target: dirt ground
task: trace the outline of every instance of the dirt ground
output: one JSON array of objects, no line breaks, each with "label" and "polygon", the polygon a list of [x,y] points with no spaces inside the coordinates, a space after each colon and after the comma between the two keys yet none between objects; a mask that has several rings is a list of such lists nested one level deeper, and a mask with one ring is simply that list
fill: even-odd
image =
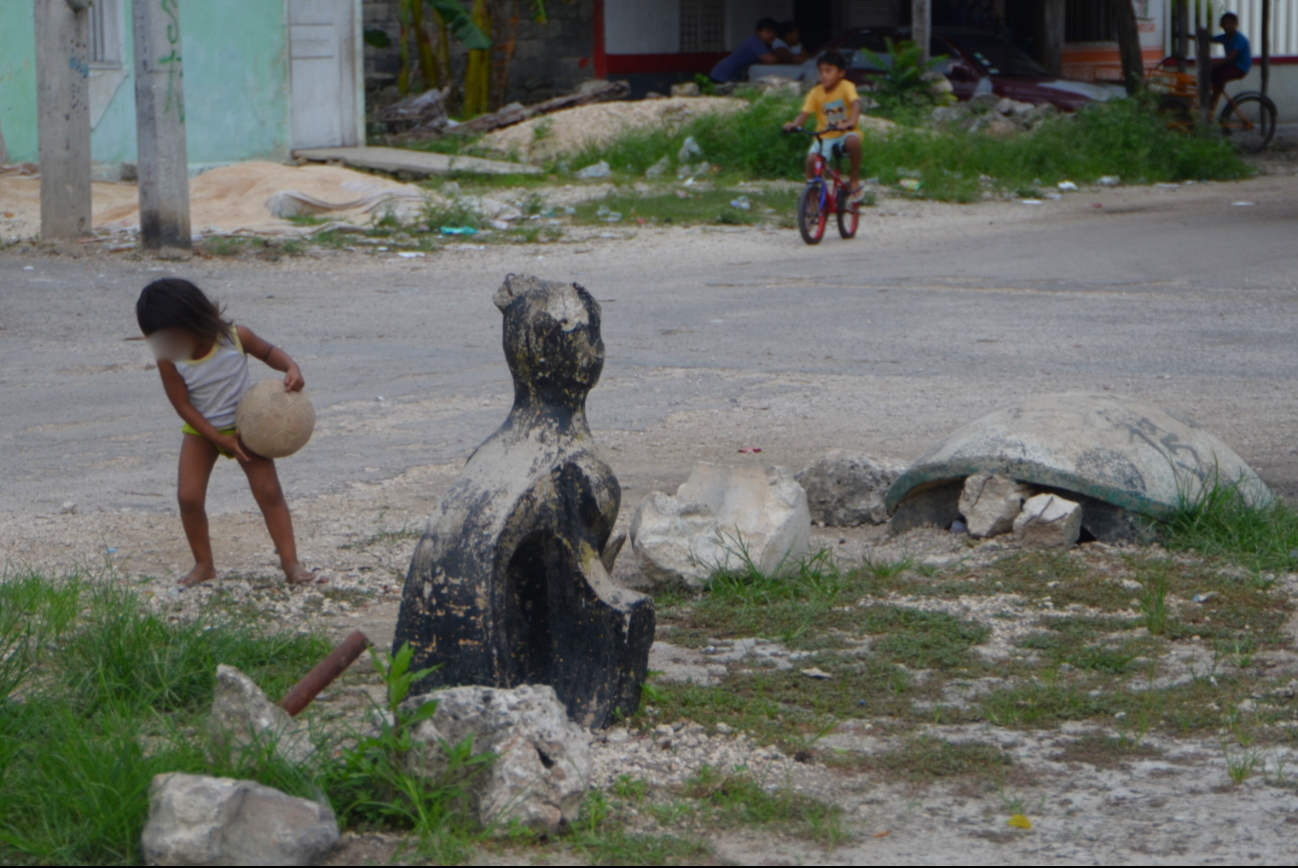
[{"label": "dirt ground", "polygon": [[[645,492],[678,486],[696,461],[762,461],[801,469],[829,448],[855,449],[905,464],[958,425],[1021,394],[1105,388],[1143,397],[1190,416],[1222,437],[1283,497],[1298,498],[1297,363],[1292,348],[1298,297],[1298,179],[1281,159],[1270,173],[1242,183],[1083,190],[1041,205],[995,202],[960,207],[888,197],[867,214],[858,240],[806,248],[793,230],[769,227],[613,228],[547,244],[462,245],[414,261],[375,251],[314,250],[276,263],[211,259],[169,264],[69,247],[9,246],[0,253],[0,555],[7,573],[87,571],[127,579],[162,606],[183,614],[214,598],[254,605],[268,618],[390,641],[408,557],[434,506],[470,452],[504,417],[511,396],[491,294],[510,271],[580,281],[603,303],[608,364],[590,403],[591,426],[623,484],[622,530]],[[718,859],[743,864],[1213,863],[1294,864],[1298,857],[1298,791],[1259,774],[1231,787],[1220,735],[1149,737],[1157,752],[1107,765],[1067,759],[1067,744],[1114,727],[1094,720],[1041,729],[937,722],[910,731],[1000,745],[1022,773],[998,790],[829,767],[716,728],[716,719],[663,746],[650,730],[596,734],[600,787],[629,774],[666,789],[719,756],[844,809],[849,839],[832,850],[767,829],[717,830],[706,836]],[[306,562],[329,583],[291,592],[278,582],[273,549],[236,468],[219,466],[210,499],[220,582],[181,593],[172,582],[190,566],[173,501],[178,429],[134,323],[132,304],[142,284],[165,272],[190,277],[227,303],[233,316],[289,350],[302,365],[320,420],[311,446],[280,464]],[[895,731],[865,711],[825,735],[823,749],[868,756],[896,745]],[[823,529],[814,536],[848,569],[882,544],[878,531]],[[712,663],[698,650],[659,641],[651,668],[705,681]],[[916,560],[950,554],[949,535],[921,532],[890,544]],[[391,841],[351,839],[334,864],[356,864],[391,852]],[[962,616],[993,627],[1042,614],[969,604]],[[1266,768],[1298,760],[1298,743],[1268,742]],[[1298,677],[1292,641],[1267,678]],[[1024,806],[1032,831],[1006,827],[1010,805]],[[619,561],[617,579],[641,584],[630,553]],[[1280,576],[1279,593],[1298,594],[1293,578]]]}]

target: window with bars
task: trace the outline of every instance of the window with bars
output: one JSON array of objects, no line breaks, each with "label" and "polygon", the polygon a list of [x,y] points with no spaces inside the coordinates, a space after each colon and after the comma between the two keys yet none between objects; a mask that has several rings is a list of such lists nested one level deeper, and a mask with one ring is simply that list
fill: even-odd
[{"label": "window with bars", "polygon": [[720,52],[725,50],[725,36],[724,32],[725,14],[725,0],[680,0],[680,43],[682,52]]},{"label": "window with bars", "polygon": [[1111,8],[1107,2],[1100,3],[1078,2],[1074,1],[1066,3],[1065,12],[1065,41],[1081,43],[1092,42],[1111,42],[1117,39],[1115,22]]},{"label": "window with bars", "polygon": [[88,10],[89,19],[90,63],[98,67],[120,67],[122,63],[122,51],[119,8],[119,0],[95,0]]}]

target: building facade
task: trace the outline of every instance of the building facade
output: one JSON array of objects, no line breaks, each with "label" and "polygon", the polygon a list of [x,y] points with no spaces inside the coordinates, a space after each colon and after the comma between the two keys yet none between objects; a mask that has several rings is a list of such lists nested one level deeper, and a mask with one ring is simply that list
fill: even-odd
[{"label": "building facade", "polygon": [[[181,4],[181,33],[188,156],[191,170],[255,159],[286,161],[294,148],[364,144],[364,102],[360,44],[361,0],[204,0]],[[96,177],[113,179],[122,165],[137,160],[131,0],[96,0],[88,13],[92,155]],[[0,127],[11,161],[37,161],[36,55],[33,0],[0,0]]]}]

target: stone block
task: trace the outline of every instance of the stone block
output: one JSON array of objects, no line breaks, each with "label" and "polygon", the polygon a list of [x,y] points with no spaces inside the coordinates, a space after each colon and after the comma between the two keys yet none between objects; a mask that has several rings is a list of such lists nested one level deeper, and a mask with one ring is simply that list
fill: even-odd
[{"label": "stone block", "polygon": [[829,526],[853,527],[863,524],[884,524],[888,519],[884,498],[889,488],[904,469],[866,455],[842,450],[833,450],[797,475],[796,479],[806,491],[811,519]]},{"label": "stone block", "polygon": [[1026,549],[1067,549],[1076,544],[1080,535],[1082,516],[1082,505],[1054,494],[1039,494],[1027,500],[1013,526],[1015,536]]},{"label": "stone block", "polygon": [[983,538],[1011,532],[1025,502],[1033,493],[1032,487],[1015,481],[999,474],[981,473],[966,478],[959,502],[959,511],[964,517],[971,536],[975,538]]}]

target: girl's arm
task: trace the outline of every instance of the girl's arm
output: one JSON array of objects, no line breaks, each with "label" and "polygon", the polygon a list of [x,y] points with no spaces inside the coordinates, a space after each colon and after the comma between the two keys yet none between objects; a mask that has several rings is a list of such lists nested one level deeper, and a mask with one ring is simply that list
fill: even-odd
[{"label": "girl's arm", "polygon": [[246,353],[255,357],[273,369],[286,373],[285,382],[285,391],[299,391],[304,388],[305,383],[298,365],[294,361],[286,352],[261,338],[244,326],[236,326],[240,341]]},{"label": "girl's arm", "polygon": [[251,459],[243,449],[237,436],[222,435],[192,404],[188,396],[188,390],[182,378],[172,362],[158,359],[158,367],[167,397],[181,418],[194,429],[211,442],[236,455],[242,462],[247,462]]}]

